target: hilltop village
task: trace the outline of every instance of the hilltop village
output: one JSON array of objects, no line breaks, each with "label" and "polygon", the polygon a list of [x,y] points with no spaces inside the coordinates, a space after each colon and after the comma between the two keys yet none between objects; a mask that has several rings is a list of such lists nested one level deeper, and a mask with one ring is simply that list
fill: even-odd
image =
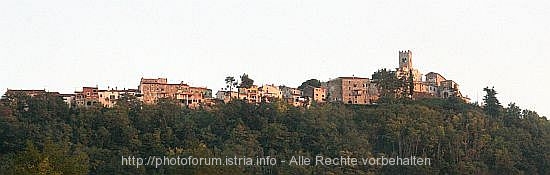
[{"label": "hilltop village", "polygon": [[[381,96],[381,89],[376,78],[352,77],[340,77],[323,82],[316,85],[307,85],[299,87],[290,87],[267,84],[259,86],[251,84],[246,87],[236,85],[234,79],[230,80],[226,79],[228,86],[213,94],[211,89],[204,87],[194,87],[182,82],[178,83],[169,83],[167,78],[141,78],[140,83],[137,89],[121,89],[115,88],[101,89],[97,87],[82,87],[82,90],[69,94],[64,94],[42,90],[20,90],[8,89],[2,99],[8,99],[11,94],[25,94],[31,97],[42,94],[51,94],[61,97],[71,107],[87,107],[99,105],[106,107],[113,107],[120,98],[133,96],[146,104],[155,104],[159,99],[166,98],[175,99],[183,105],[193,108],[204,106],[210,106],[220,103],[226,103],[235,99],[240,99],[250,103],[270,102],[277,99],[285,101],[295,106],[307,106],[314,103],[338,102],[348,104],[374,104]],[[424,98],[442,98],[457,97],[469,102],[469,98],[462,95],[456,82],[452,80],[448,80],[438,73],[430,72],[424,76],[413,66],[411,50],[399,51],[399,67],[392,71],[395,78],[405,81],[408,86],[410,92],[408,96],[413,99]]]}]

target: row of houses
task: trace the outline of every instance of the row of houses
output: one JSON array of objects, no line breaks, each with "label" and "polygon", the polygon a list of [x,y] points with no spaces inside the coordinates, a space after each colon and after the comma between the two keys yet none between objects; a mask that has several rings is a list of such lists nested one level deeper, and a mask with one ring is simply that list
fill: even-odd
[{"label": "row of houses", "polygon": [[322,82],[320,87],[306,86],[302,89],[284,86],[267,85],[259,86],[254,85],[248,88],[238,88],[237,92],[225,90],[221,90],[216,93],[216,98],[224,102],[227,102],[234,99],[239,99],[244,100],[250,103],[269,102],[275,99],[283,100],[295,106],[307,106],[314,102],[316,103],[335,102],[341,102],[349,104],[372,104],[380,97],[376,86],[369,78],[365,78],[352,76],[353,77],[339,77],[326,82]]},{"label": "row of houses", "polygon": [[82,91],[76,91],[70,94],[63,94],[56,92],[49,92],[45,90],[18,90],[8,89],[3,97],[4,99],[13,94],[24,94],[33,97],[37,95],[49,94],[61,97],[70,107],[88,107],[100,105],[104,107],[113,107],[119,99],[126,97],[132,97],[141,101],[145,104],[153,104],[162,98],[172,98],[184,105],[191,107],[197,107],[203,104],[212,104],[213,102],[211,90],[205,87],[194,87],[184,83],[170,84],[166,78],[148,79],[142,78],[138,87],[138,89],[122,89],[114,88],[100,89],[97,87],[82,87]]},{"label": "row of houses", "polygon": [[[307,106],[312,103],[339,102],[349,104],[373,104],[380,98],[379,88],[375,82],[369,78],[350,76],[352,77],[340,77],[323,82],[320,87],[310,86],[306,86],[300,89],[292,87],[273,85],[275,84],[266,84],[261,86],[253,85],[249,87],[239,87],[235,91],[224,89],[220,89],[213,98],[212,90],[205,87],[194,87],[182,82],[178,83],[168,83],[167,78],[141,78],[140,83],[137,89],[124,89],[120,90],[116,88],[98,89],[98,87],[83,87],[81,91],[77,91],[72,94],[62,94],[55,92],[47,92],[44,90],[8,90],[5,94],[16,93],[24,93],[31,96],[43,93],[53,93],[60,96],[69,106],[84,107],[99,105],[106,107],[113,107],[120,98],[127,97],[134,97],[146,104],[155,104],[159,99],[166,98],[176,99],[180,104],[194,108],[204,105],[213,105],[217,103],[226,103],[235,99],[240,99],[251,103],[270,102],[277,99],[285,101],[295,106]],[[420,71],[414,68],[412,62],[412,51],[399,51],[399,66],[395,71],[396,78],[405,78],[411,80],[413,84],[413,93],[410,98],[441,98],[458,97],[468,101],[469,99],[461,94],[458,84],[452,80],[448,80],[438,73],[433,72],[427,73],[424,79]]]},{"label": "row of houses", "polygon": [[226,103],[232,100],[236,99],[240,99],[250,103],[270,102],[277,99],[285,101],[296,106],[302,106],[311,104],[312,102],[323,103],[327,101],[327,91],[326,87],[319,87],[307,86],[302,89],[284,86],[279,86],[266,84],[261,86],[253,85],[247,88],[237,88],[237,92],[222,89],[216,93],[216,99],[222,102]]},{"label": "row of houses", "polygon": [[[258,86],[254,85],[248,88],[238,88],[236,92],[222,89],[216,93],[216,98],[222,101],[227,102],[233,99],[241,99],[251,103],[268,102],[275,98],[282,99],[296,106],[310,105],[313,102],[321,103],[328,102],[339,102],[349,104],[373,104],[380,98],[379,87],[374,80],[368,78],[351,76],[352,77],[340,77],[326,81],[328,82],[322,82],[320,87],[307,86],[302,89],[294,88],[283,86],[268,85]],[[448,80],[438,73],[432,72],[426,74],[425,78],[418,69],[414,68],[412,62],[412,52],[409,50],[399,52],[399,67],[394,70],[396,78],[411,80],[413,84],[411,98],[415,99],[424,98],[442,98],[457,97],[469,102],[469,97],[463,96],[459,89],[459,85],[452,80]]]}]

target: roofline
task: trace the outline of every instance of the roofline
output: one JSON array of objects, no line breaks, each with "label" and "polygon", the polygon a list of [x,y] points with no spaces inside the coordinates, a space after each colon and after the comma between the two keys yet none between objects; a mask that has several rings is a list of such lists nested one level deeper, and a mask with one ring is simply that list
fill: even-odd
[{"label": "roofline", "polygon": [[370,78],[356,77],[339,77],[337,78],[344,79],[368,79]]}]

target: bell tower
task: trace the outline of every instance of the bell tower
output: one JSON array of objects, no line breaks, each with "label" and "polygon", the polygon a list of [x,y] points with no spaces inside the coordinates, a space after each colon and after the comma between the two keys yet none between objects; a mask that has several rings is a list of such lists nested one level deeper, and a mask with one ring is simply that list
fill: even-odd
[{"label": "bell tower", "polygon": [[404,68],[411,69],[413,68],[412,61],[412,52],[409,50],[405,51],[399,51],[399,68],[402,69]]}]

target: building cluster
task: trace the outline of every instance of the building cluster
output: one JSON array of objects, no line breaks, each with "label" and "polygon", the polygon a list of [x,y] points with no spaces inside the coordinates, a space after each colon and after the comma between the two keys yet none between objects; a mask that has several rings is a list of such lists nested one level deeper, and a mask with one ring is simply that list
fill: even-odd
[{"label": "building cluster", "polygon": [[[308,86],[301,89],[283,86],[268,85],[264,85],[260,87],[254,85],[248,88],[238,88],[237,92],[229,90],[221,90],[216,94],[216,98],[225,102],[235,99],[241,99],[251,103],[268,102],[275,98],[282,99],[296,106],[306,106],[312,103],[339,102],[349,104],[373,104],[380,98],[379,87],[372,79],[352,76],[353,77],[339,77],[326,82],[322,82],[320,87]],[[442,98],[457,97],[469,102],[467,97],[462,96],[457,83],[452,80],[447,80],[440,74],[433,72],[426,74],[425,79],[418,69],[414,68],[412,62],[412,51],[399,51],[399,67],[394,71],[397,78],[405,80],[412,80],[413,95],[410,97],[415,99],[422,98]]]},{"label": "building cluster", "polygon": [[[217,103],[226,103],[235,99],[240,99],[250,103],[270,102],[274,100],[283,100],[295,106],[307,106],[313,103],[339,102],[349,104],[372,104],[376,102],[380,96],[379,88],[375,82],[368,78],[350,76],[352,77],[339,77],[322,83],[319,87],[308,85],[300,89],[286,86],[279,86],[272,84],[266,84],[261,86],[253,85],[249,87],[238,87],[236,91],[224,89],[217,92],[213,98],[212,90],[205,87],[194,87],[182,82],[173,84],[168,82],[167,78],[161,78],[151,79],[141,78],[140,83],[137,89],[124,89],[120,90],[116,88],[98,89],[98,87],[83,87],[81,91],[77,91],[72,94],[62,94],[55,92],[48,92],[44,90],[13,90],[9,89],[5,94],[22,93],[32,96],[49,93],[62,97],[67,104],[72,107],[87,107],[97,105],[101,105],[105,107],[113,107],[120,98],[127,97],[134,97],[146,104],[155,104],[159,99],[168,98],[176,100],[182,105],[194,108],[204,105],[213,105]],[[396,78],[403,78],[412,81],[413,92],[410,98],[441,98],[458,97],[468,101],[467,97],[462,96],[457,83],[451,80],[448,80],[440,74],[433,72],[426,73],[425,80],[418,69],[414,68],[412,62],[412,51],[399,51],[399,66],[395,71]]]},{"label": "building cluster", "polygon": [[145,104],[155,104],[159,99],[166,98],[172,98],[184,105],[194,108],[204,104],[213,104],[212,91],[205,87],[194,87],[182,82],[177,84],[169,84],[166,78],[148,79],[142,78],[138,87],[138,89],[122,89],[114,88],[100,89],[97,87],[82,87],[82,91],[76,91],[70,94],[61,94],[57,92],[48,92],[45,90],[16,90],[8,89],[3,98],[7,98],[10,94],[25,94],[33,97],[37,95],[48,94],[59,96],[71,107],[89,107],[99,105],[106,107],[113,107],[119,99],[126,97],[132,97],[141,101]]},{"label": "building cluster", "polygon": [[459,85],[452,80],[448,80],[438,73],[430,72],[425,75],[425,79],[422,79],[422,74],[418,70],[413,67],[412,60],[412,53],[409,49],[408,51],[399,51],[399,67],[396,71],[396,75],[400,78],[412,78],[413,86],[413,91],[412,98],[442,98],[457,97],[467,101],[471,100],[467,97],[463,96],[459,89]]},{"label": "building cluster", "polygon": [[320,103],[326,102],[327,92],[325,87],[320,87],[306,86],[305,88],[301,89],[284,86],[279,86],[266,84],[262,86],[253,85],[247,88],[238,88],[237,91],[221,90],[216,93],[216,99],[217,99],[226,103],[234,99],[240,99],[250,103],[270,102],[277,99],[285,101],[296,106],[308,105],[315,101],[315,102]]}]

